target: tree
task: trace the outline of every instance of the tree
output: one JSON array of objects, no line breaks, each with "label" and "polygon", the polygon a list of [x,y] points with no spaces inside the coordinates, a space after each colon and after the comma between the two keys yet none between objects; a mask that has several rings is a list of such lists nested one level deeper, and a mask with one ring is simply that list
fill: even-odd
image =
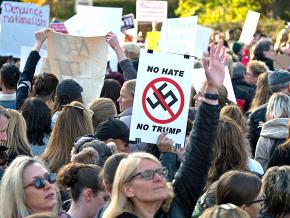
[{"label": "tree", "polygon": [[244,21],[248,10],[252,10],[256,11],[261,12],[265,15],[270,15],[271,9],[272,0],[213,0],[209,1],[203,0],[180,0],[178,6],[178,7],[175,11],[176,14],[182,17],[185,17],[193,15],[198,15],[199,22],[205,25],[211,25],[220,22],[229,22],[234,23]]}]

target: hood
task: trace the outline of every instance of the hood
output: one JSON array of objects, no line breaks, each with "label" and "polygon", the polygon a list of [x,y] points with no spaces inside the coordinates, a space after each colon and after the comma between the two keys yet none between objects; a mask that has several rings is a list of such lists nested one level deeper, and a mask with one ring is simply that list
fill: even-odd
[{"label": "hood", "polygon": [[264,137],[270,138],[274,138],[278,139],[287,138],[288,134],[288,124],[289,118],[275,118],[277,119],[270,120],[265,123],[262,128],[261,133],[260,135]]}]

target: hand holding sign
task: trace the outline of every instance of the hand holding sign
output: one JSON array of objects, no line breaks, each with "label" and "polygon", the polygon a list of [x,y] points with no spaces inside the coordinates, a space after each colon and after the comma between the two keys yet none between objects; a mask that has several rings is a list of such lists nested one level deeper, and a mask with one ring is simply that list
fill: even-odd
[{"label": "hand holding sign", "polygon": [[209,65],[208,62],[204,59],[203,58],[203,63],[207,80],[207,89],[206,91],[217,93],[219,88],[222,87],[225,76],[225,63],[226,59],[225,52],[225,46],[224,48],[222,42],[219,42],[217,46],[215,46],[213,42],[210,46],[210,56]]},{"label": "hand holding sign", "polygon": [[47,34],[48,28],[44,28],[36,32],[35,33],[35,40],[36,38],[34,46],[32,50],[37,51],[39,52],[43,44],[47,38]]},{"label": "hand holding sign", "polygon": [[167,137],[167,133],[161,133],[158,138],[156,144],[160,152],[173,152],[173,140]]}]

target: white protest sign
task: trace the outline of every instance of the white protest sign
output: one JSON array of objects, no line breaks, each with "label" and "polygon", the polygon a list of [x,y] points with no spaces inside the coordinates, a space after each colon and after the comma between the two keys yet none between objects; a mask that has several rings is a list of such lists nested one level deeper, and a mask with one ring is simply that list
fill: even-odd
[{"label": "white protest sign", "polygon": [[[21,47],[20,66],[20,71],[22,72],[24,69],[25,64],[30,53],[32,49],[32,47],[23,46]],[[41,49],[39,53],[41,57],[41,59],[39,60],[35,70],[35,75],[37,75],[40,71],[41,64],[44,57],[47,56],[47,51],[43,49]]]},{"label": "white protest sign", "polygon": [[80,37],[61,34],[50,30],[48,33],[48,62],[46,66],[43,65],[41,71],[55,74],[60,80],[65,79],[73,79],[79,83],[83,88],[84,90],[82,94],[84,102],[88,103],[97,97],[99,97],[105,76],[108,49],[105,37]]},{"label": "white protest sign", "polygon": [[119,33],[122,25],[122,8],[99,7],[95,7],[79,5],[77,7],[77,14],[72,17],[64,22],[65,27],[70,35],[79,36],[91,37],[96,36],[104,36],[111,31],[117,34]]},{"label": "white protest sign", "polygon": [[136,3],[136,20],[140,21],[149,22],[155,21],[158,22],[162,22],[167,19],[167,10],[168,4],[167,6],[167,1],[159,1],[141,0],[137,0]]},{"label": "white protest sign", "polygon": [[197,20],[197,17],[192,17],[191,20],[185,20],[185,22],[180,18],[175,21],[168,24],[165,23],[164,29],[162,25],[162,28],[159,43],[159,48],[163,51],[180,54],[186,54],[200,58],[202,57],[204,52],[206,52],[208,47],[211,30],[210,28],[204,27],[196,24]]},{"label": "white protest sign", "polygon": [[140,55],[140,60],[138,70],[136,87],[135,91],[132,118],[130,132],[130,140],[135,140],[148,143],[156,143],[158,136],[163,132],[167,132],[169,137],[174,141],[175,145],[179,147],[184,145],[189,104],[192,77],[193,63],[193,59],[187,59],[182,55],[178,55],[167,53],[154,51],[153,53],[149,53],[144,49],[142,49]]},{"label": "white protest sign", "polygon": [[205,52],[207,52],[208,47],[210,38],[210,35],[212,31],[211,29],[200,25],[197,25],[196,28],[195,36],[191,38],[195,39],[195,43],[193,47],[194,47],[192,54],[192,55],[196,57],[201,58]]},{"label": "white protest sign", "polygon": [[[192,84],[195,89],[197,92],[201,90],[203,86],[207,79],[205,73],[204,68],[193,69],[194,72],[192,78]],[[236,98],[234,92],[230,75],[227,65],[225,68],[225,78],[223,84],[227,90],[228,94],[228,99],[233,102],[236,103]]]},{"label": "white protest sign", "polygon": [[189,54],[192,52],[194,44],[195,39],[192,38],[195,37],[195,27],[197,24],[197,16],[191,16],[193,17],[179,18],[171,18],[164,21],[162,25],[159,42],[159,48],[163,51],[174,53],[183,54]]},{"label": "white protest sign", "polygon": [[241,35],[239,41],[248,45],[251,43],[254,33],[255,33],[258,22],[259,21],[260,13],[255,12],[250,10],[248,10],[247,16],[245,21]]},{"label": "white protest sign", "polygon": [[77,11],[78,4],[79,5],[93,6],[93,0],[75,0],[75,11]]},{"label": "white protest sign", "polygon": [[7,56],[11,55],[20,58],[21,46],[33,46],[34,42],[34,33],[40,29],[49,26],[49,6],[38,7],[38,6],[34,4],[14,2],[3,1],[1,7],[2,7],[1,22],[1,32],[0,51],[0,55]]}]

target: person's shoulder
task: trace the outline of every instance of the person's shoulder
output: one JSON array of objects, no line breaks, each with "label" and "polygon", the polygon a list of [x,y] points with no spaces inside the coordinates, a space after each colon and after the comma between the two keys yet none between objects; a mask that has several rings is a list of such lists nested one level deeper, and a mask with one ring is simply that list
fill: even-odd
[{"label": "person's shoulder", "polygon": [[250,113],[250,117],[251,116],[261,113],[266,112],[267,106],[268,103],[264,103],[266,104],[263,104],[258,107]]}]

